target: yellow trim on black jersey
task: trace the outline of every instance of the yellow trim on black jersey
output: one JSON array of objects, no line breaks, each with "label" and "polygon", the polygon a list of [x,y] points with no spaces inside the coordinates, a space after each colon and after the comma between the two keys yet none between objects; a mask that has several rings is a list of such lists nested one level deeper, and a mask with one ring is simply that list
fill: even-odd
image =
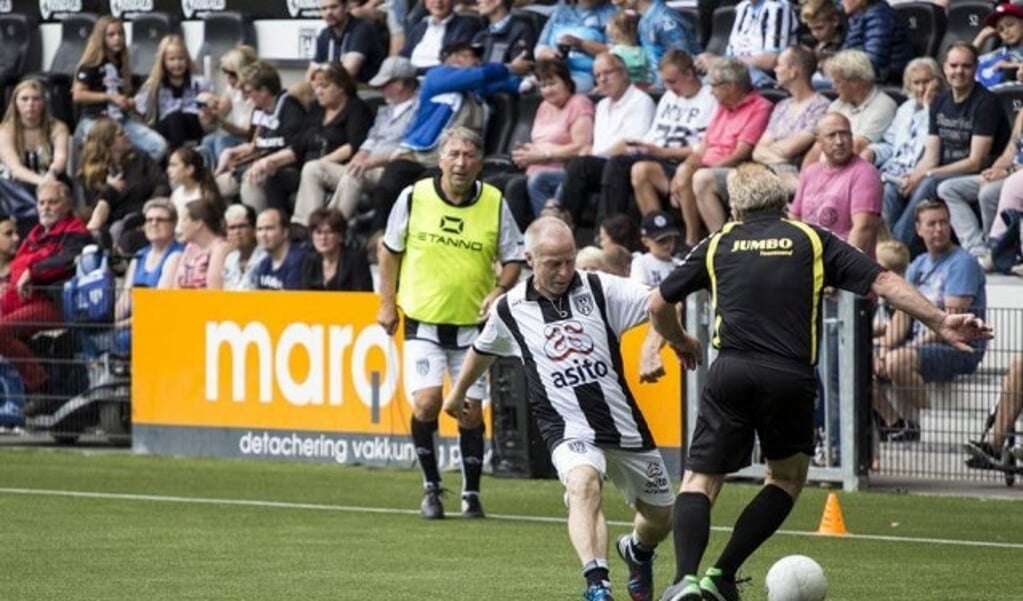
[{"label": "yellow trim on black jersey", "polygon": [[804,233],[810,241],[813,252],[813,278],[812,301],[812,316],[810,324],[811,342],[811,364],[816,363],[818,351],[818,317],[824,280],[823,243],[816,231],[808,225],[800,221],[783,218],[783,221],[796,227]]},{"label": "yellow trim on black jersey", "polygon": [[721,322],[721,317],[717,311],[717,280],[714,263],[714,259],[721,237],[730,232],[739,222],[732,221],[727,223],[716,233],[712,235],[708,245],[708,249],[706,257],[706,268],[709,276],[711,287],[711,306],[714,317],[714,323],[712,343],[715,348],[720,348],[720,342],[719,329]]}]

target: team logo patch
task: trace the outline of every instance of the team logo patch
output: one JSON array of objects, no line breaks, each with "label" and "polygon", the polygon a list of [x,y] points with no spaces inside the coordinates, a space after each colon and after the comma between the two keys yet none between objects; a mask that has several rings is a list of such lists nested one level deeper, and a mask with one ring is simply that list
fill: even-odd
[{"label": "team logo patch", "polygon": [[582,325],[576,321],[566,321],[553,324],[549,324],[545,327],[544,334],[546,341],[544,348],[544,352],[547,357],[555,361],[560,361],[574,353],[584,355],[590,354],[594,349],[594,343],[591,337],[585,333]]},{"label": "team logo patch", "polygon": [[417,373],[421,376],[426,376],[429,371],[429,361],[426,359],[421,359],[416,362],[416,367]]},{"label": "team logo patch", "polygon": [[579,441],[569,441],[567,445],[568,450],[578,454],[585,454],[587,450],[585,442]]},{"label": "team logo patch", "polygon": [[589,293],[575,296],[572,297],[572,301],[576,311],[583,315],[590,315],[594,309],[593,298]]},{"label": "team logo patch", "polygon": [[662,467],[659,463],[650,462],[647,466],[645,472],[647,477],[651,479],[657,478],[664,475]]},{"label": "team logo patch", "polygon": [[442,215],[439,228],[444,232],[454,234],[462,234],[464,227],[464,221],[460,218],[448,216],[443,216]]}]

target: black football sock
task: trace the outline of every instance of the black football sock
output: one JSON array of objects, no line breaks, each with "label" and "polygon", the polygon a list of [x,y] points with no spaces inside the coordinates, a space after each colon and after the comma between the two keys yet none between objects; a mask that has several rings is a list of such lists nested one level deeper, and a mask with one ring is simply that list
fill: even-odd
[{"label": "black football sock", "polygon": [[472,429],[459,428],[459,446],[461,454],[461,465],[463,480],[463,493],[479,493],[483,465],[484,447],[484,434],[485,426],[481,425]]},{"label": "black football sock", "polygon": [[686,575],[696,575],[699,569],[699,565],[708,543],[710,534],[711,503],[708,497],[702,493],[684,492],[678,495],[675,501],[673,511],[673,538],[676,556],[676,571],[675,582],[680,582]]},{"label": "black football sock", "polygon": [[767,485],[751,500],[737,520],[731,537],[715,565],[722,573],[726,580],[735,578],[736,572],[748,557],[781,526],[794,506],[794,500],[785,490],[773,485]]},{"label": "black football sock", "polygon": [[440,485],[441,480],[437,464],[434,439],[434,434],[437,430],[438,424],[437,419],[427,422],[421,421],[413,416],[411,420],[411,437],[416,450],[419,463],[424,475],[424,480],[428,484]]}]

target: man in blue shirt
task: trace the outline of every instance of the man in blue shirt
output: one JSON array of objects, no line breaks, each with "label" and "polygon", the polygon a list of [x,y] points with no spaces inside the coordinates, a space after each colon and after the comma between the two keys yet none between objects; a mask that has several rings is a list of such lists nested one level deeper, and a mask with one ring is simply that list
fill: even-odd
[{"label": "man in blue shirt", "polygon": [[259,245],[266,251],[267,255],[256,268],[254,275],[257,283],[257,290],[301,290],[301,269],[306,253],[303,247],[290,243],[285,226],[287,222],[286,216],[282,210],[273,206],[263,210],[257,217],[256,228],[256,235]]},{"label": "man in blue shirt", "polygon": [[646,51],[650,68],[649,78],[657,89],[662,87],[659,77],[658,66],[663,55],[670,47],[684,51],[692,57],[698,56],[701,50],[697,36],[688,22],[679,12],[669,7],[661,0],[625,0],[623,8],[639,12],[638,34],[640,45]]},{"label": "man in blue shirt", "polygon": [[[930,302],[949,313],[969,312],[984,320],[986,311],[985,274],[978,261],[962,248],[952,242],[949,209],[941,199],[927,199],[916,206],[916,231],[928,250],[911,262],[905,279],[919,290]],[[984,356],[985,342],[974,343],[975,353],[963,353],[944,341],[933,332],[901,312],[897,312],[889,323],[881,344],[877,345],[875,359],[875,378],[891,381],[893,391],[914,414],[927,405],[925,382],[949,381],[956,376],[973,373]],[[886,429],[889,441],[917,441],[921,434],[917,415],[907,415],[894,424],[888,423]],[[894,415],[882,393],[875,401],[882,415]]]}]

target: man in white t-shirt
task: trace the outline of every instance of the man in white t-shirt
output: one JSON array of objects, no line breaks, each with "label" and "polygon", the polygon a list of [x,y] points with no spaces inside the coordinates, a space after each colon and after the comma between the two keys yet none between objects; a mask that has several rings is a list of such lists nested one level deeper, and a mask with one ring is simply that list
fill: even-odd
[{"label": "man in white t-shirt", "polygon": [[594,134],[592,147],[583,155],[570,158],[565,165],[565,176],[558,199],[560,206],[570,214],[577,223],[589,203],[591,194],[601,190],[603,170],[609,158],[629,152],[628,142],[640,139],[645,135],[654,117],[656,106],[651,97],[630,82],[626,65],[621,58],[609,53],[597,55],[593,67],[594,75],[599,92],[605,96],[596,106],[594,120]]},{"label": "man in white t-shirt", "polygon": [[641,139],[628,140],[627,153],[613,157],[607,162],[602,175],[602,192],[598,223],[606,216],[629,211],[633,205],[633,195],[642,215],[660,208],[660,197],[667,194],[670,180],[679,164],[686,159],[700,141],[718,105],[709,87],[702,84],[694,66],[692,57],[683,51],[674,48],[666,51],[659,64],[659,75],[665,90],[658,103],[653,122]]}]

